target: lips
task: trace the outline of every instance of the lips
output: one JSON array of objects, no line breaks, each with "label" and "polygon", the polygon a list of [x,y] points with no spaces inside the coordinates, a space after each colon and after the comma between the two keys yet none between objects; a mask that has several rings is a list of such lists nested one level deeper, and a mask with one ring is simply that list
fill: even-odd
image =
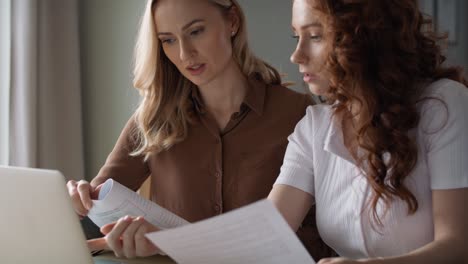
[{"label": "lips", "polygon": [[194,76],[199,75],[203,73],[206,67],[206,65],[202,63],[200,64],[193,64],[187,67],[186,68],[189,73]]},{"label": "lips", "polygon": [[312,82],[316,80],[317,80],[318,77],[315,75],[311,73],[307,73],[303,72],[304,77],[303,78],[304,82],[308,82],[306,83]]}]

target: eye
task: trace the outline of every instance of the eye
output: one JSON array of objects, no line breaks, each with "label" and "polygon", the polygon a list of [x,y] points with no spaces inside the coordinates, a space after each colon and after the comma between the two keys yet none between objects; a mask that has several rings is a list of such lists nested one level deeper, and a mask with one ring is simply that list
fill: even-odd
[{"label": "eye", "polygon": [[175,39],[161,39],[162,44],[169,44],[167,45],[174,43],[175,41]]},{"label": "eye", "polygon": [[315,41],[319,41],[323,38],[322,37],[321,35],[311,35],[310,38],[311,40]]},{"label": "eye", "polygon": [[300,38],[298,35],[292,35],[291,37],[297,41],[295,42],[298,42]]},{"label": "eye", "polygon": [[192,36],[196,36],[204,32],[204,28],[198,28],[193,30],[190,32],[191,37]]}]

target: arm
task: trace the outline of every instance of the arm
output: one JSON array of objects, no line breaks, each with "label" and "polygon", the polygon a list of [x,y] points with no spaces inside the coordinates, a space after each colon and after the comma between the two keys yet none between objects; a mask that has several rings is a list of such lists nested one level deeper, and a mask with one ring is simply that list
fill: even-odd
[{"label": "arm", "polygon": [[136,131],[137,127],[135,116],[132,116],[125,126],[118,139],[114,148],[107,158],[105,163],[97,175],[90,183],[93,188],[101,184],[110,178],[135,191],[140,187],[150,174],[150,172],[147,164],[142,156],[135,157],[130,155],[137,147],[137,141],[135,138],[134,131]]},{"label": "arm", "polygon": [[468,213],[466,206],[468,203],[468,188],[447,190],[433,190],[433,206],[434,228],[435,234],[434,241],[404,256],[386,259],[374,263],[399,263],[403,264],[408,263],[422,263],[426,264],[435,263],[468,263],[468,253],[467,249],[468,237]]},{"label": "arm", "polygon": [[268,199],[272,201],[278,209],[288,223],[294,231],[297,231],[305,217],[310,208],[314,204],[313,198],[310,194],[299,189],[295,188],[291,186],[280,184],[276,184],[273,188],[268,197]]},{"label": "arm", "polygon": [[[312,111],[309,107],[306,114],[297,124],[294,131],[288,138],[289,143],[286,150],[280,174],[276,180],[275,184],[268,197],[275,205],[294,231],[297,231],[308,212],[314,203],[313,194],[314,189],[313,146],[314,133],[313,132]],[[310,98],[303,94],[304,103],[302,111],[304,111],[308,105]]]},{"label": "arm", "polygon": [[142,157],[133,157],[129,155],[136,148],[136,142],[134,138],[133,132],[137,127],[133,116],[127,123],[120,136],[112,152],[107,159],[106,162],[99,172],[97,176],[89,183],[83,180],[78,182],[71,180],[66,184],[75,210],[80,217],[86,216],[93,205],[92,199],[96,199],[99,193],[100,187],[107,179],[112,178],[122,184],[136,191],[149,175],[149,169]]},{"label": "arm", "polygon": [[467,249],[468,239],[468,211],[466,206],[468,203],[468,187],[463,189],[441,190],[433,190],[433,206],[434,228],[435,234],[434,241],[422,247],[407,254],[401,256],[386,258],[353,261],[340,258],[322,260],[319,264],[342,264],[361,263],[384,264],[423,264],[458,263],[463,264],[468,263],[468,253]]}]

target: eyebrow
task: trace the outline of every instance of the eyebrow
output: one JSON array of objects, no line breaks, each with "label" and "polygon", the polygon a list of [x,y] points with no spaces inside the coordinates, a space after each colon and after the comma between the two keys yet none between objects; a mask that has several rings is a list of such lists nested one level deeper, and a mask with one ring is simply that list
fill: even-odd
[{"label": "eyebrow", "polygon": [[[206,21],[203,19],[195,19],[193,20],[182,27],[182,30],[185,30],[191,26],[196,23]],[[158,36],[161,35],[172,35],[171,33],[167,32],[160,32],[159,31]]]},{"label": "eyebrow", "polygon": [[[323,27],[322,24],[321,24],[318,22],[314,22],[307,24],[300,27],[300,29],[304,30],[305,29],[309,28],[310,27],[317,27],[321,28]],[[295,29],[293,26],[293,30]]]}]

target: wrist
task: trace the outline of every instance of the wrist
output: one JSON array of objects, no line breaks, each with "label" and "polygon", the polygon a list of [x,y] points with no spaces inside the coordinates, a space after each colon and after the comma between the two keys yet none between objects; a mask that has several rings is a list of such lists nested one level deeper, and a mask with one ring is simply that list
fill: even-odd
[{"label": "wrist", "polygon": [[385,259],[382,257],[376,257],[376,258],[360,259],[359,261],[360,263],[371,264],[383,264],[385,263]]}]

